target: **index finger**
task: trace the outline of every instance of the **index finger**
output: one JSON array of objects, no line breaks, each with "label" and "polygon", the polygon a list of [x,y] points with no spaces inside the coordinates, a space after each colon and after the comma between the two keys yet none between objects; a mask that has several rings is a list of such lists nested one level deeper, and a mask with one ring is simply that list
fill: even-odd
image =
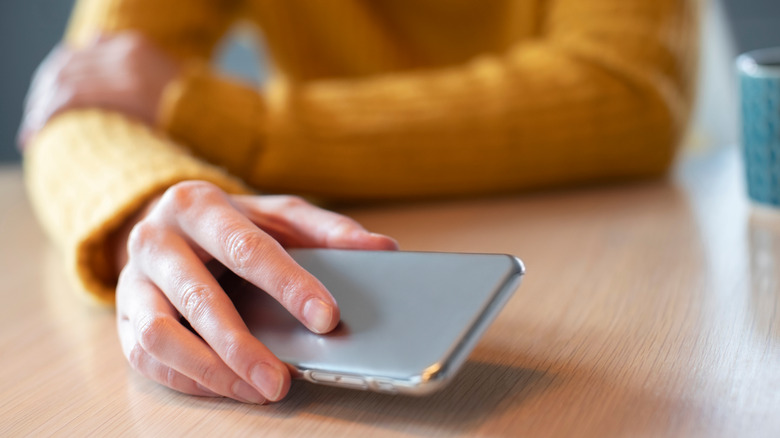
[{"label": "index finger", "polygon": [[309,329],[317,333],[325,333],[336,327],[340,317],[336,301],[318,280],[295,262],[278,242],[261,230],[231,204],[226,195],[214,186],[202,183],[186,183],[184,188],[169,191],[175,208],[186,210],[186,214],[176,214],[177,224],[186,236],[232,271],[272,296]]},{"label": "index finger", "polygon": [[[129,243],[142,271],[166,296],[170,302],[228,367],[245,381],[249,382],[269,400],[279,400],[289,387],[289,374],[286,368],[262,343],[252,336],[230,300],[202,262],[183,237],[153,223],[141,222],[134,229]],[[213,388],[224,387],[231,378],[211,362],[211,366],[194,368],[200,370],[193,376],[193,368],[186,365],[196,358],[169,353],[167,363],[175,369],[182,371],[189,369],[191,377],[205,384],[211,383]]]}]

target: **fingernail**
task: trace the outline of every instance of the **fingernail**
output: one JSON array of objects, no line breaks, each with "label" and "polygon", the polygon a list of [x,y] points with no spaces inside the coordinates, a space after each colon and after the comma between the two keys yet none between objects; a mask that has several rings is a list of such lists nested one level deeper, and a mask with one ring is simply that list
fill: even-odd
[{"label": "fingernail", "polygon": [[237,380],[232,386],[232,390],[235,397],[243,401],[256,404],[261,404],[265,402],[265,399],[259,394],[257,390],[245,382],[241,380]]},{"label": "fingernail", "polygon": [[272,400],[278,400],[281,394],[283,387],[284,377],[279,370],[265,363],[258,363],[253,369],[250,376],[254,385],[259,388],[262,393],[265,394],[267,399]]},{"label": "fingernail", "polygon": [[325,333],[331,328],[333,316],[332,306],[317,298],[311,298],[306,303],[303,310],[303,315],[309,327],[314,331],[318,333]]},{"label": "fingernail", "polygon": [[398,242],[394,239],[388,236],[381,234],[371,232],[371,233],[368,234],[373,238],[379,240],[383,240],[391,245],[387,248],[397,249],[399,248]]}]

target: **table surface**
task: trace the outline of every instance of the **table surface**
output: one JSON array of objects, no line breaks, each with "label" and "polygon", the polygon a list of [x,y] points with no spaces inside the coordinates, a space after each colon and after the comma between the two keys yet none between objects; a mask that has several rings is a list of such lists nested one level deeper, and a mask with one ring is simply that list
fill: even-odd
[{"label": "table surface", "polygon": [[453,383],[441,392],[422,398],[385,395],[295,382],[287,399],[269,406],[250,406],[227,400],[183,396],[144,379],[126,366],[115,332],[113,311],[86,303],[70,287],[61,260],[38,227],[25,197],[20,169],[7,166],[0,171],[0,276],[0,349],[0,436],[111,436],[252,435],[275,436],[607,436],[766,437],[780,435],[780,269],[780,216],[754,209],[745,201],[737,152],[725,149],[687,158],[668,180],[481,199],[375,206],[343,209],[371,229],[397,237],[404,249],[512,253],[524,259],[528,272],[523,284],[482,339]]}]

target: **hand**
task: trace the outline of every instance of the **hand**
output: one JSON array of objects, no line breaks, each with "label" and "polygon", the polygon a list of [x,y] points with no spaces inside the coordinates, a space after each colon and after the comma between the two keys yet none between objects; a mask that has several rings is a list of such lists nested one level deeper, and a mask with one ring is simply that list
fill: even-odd
[{"label": "hand", "polygon": [[156,125],[158,108],[163,90],[179,74],[179,66],[166,54],[138,33],[127,32],[120,34],[100,37],[82,49],[74,49],[61,44],[56,47],[36,70],[27,98],[18,141],[23,148],[34,133],[41,129],[47,121],[57,114],[71,108],[97,107],[121,112],[152,126]]},{"label": "hand", "polygon": [[[124,353],[134,368],[144,375],[166,386],[185,393],[204,396],[223,396],[246,402],[260,403],[282,399],[289,389],[290,377],[288,368],[250,333],[228,297],[209,271],[207,264],[217,262],[270,294],[312,331],[322,333],[332,330],[339,321],[339,311],[335,300],[320,282],[293,261],[282,246],[375,249],[397,249],[397,244],[390,238],[368,232],[351,219],[315,207],[295,197],[229,196],[214,186],[204,182],[184,182],[171,187],[145,213],[129,234],[126,263],[119,277],[116,300],[119,335]],[[193,333],[180,323],[182,316],[197,333]]]}]

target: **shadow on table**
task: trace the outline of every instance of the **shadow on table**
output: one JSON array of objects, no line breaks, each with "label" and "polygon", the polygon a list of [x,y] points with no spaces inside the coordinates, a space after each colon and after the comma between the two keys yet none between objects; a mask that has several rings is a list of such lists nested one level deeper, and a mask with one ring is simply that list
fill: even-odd
[{"label": "shadow on table", "polygon": [[449,429],[462,431],[485,422],[487,418],[500,415],[512,406],[532,397],[552,385],[554,378],[544,371],[482,362],[469,361],[446,388],[429,396],[418,397],[398,395],[389,395],[317,385],[298,381],[294,382],[289,396],[283,402],[270,406],[277,414],[294,416],[299,413],[341,419],[346,421],[370,424],[375,427],[410,430],[431,428],[436,430]]}]

